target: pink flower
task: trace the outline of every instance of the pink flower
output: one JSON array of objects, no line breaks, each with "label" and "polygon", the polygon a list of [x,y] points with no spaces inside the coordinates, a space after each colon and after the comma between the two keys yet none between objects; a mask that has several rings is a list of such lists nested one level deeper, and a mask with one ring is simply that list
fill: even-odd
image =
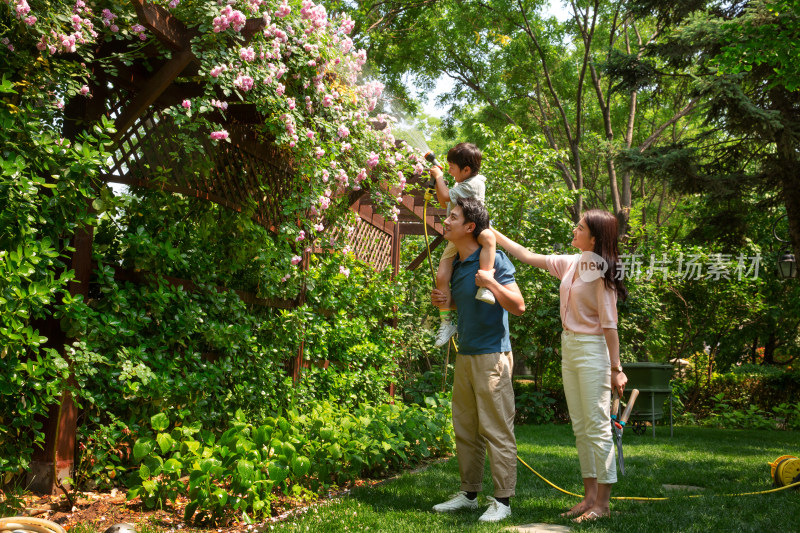
[{"label": "pink flower", "polygon": [[279,96],[283,95],[285,91],[285,87],[282,83],[278,83],[276,90],[277,95]]},{"label": "pink flower", "polygon": [[35,16],[29,16],[25,18],[24,21],[27,25],[32,26],[36,23],[37,19],[37,17]]},{"label": "pink flower", "polygon": [[223,72],[227,70],[227,66],[225,65],[219,65],[215,67],[210,71],[210,75],[215,78],[217,77]]},{"label": "pink flower", "polygon": [[173,9],[177,7],[180,3],[180,0],[171,0],[169,4],[169,7]]},{"label": "pink flower", "polygon": [[319,147],[316,148],[315,155],[317,159],[319,159],[325,155],[325,150]]},{"label": "pink flower", "polygon": [[349,278],[350,272],[351,271],[347,268],[343,266],[340,266],[339,271],[339,273]]},{"label": "pink flower", "polygon": [[136,24],[130,27],[132,31],[137,33],[144,32],[146,28],[142,25],[140,24]]},{"label": "pink flower", "polygon": [[327,169],[323,169],[322,172],[322,181],[325,183],[327,183],[329,179],[329,172]]},{"label": "pink flower", "polygon": [[315,134],[314,132],[309,130],[306,134],[306,135],[309,140],[313,140]]},{"label": "pink flower", "polygon": [[291,264],[293,265],[297,265],[298,264],[302,261],[302,257],[297,255],[294,255],[291,260]]},{"label": "pink flower", "polygon": [[246,75],[240,74],[234,81],[234,86],[246,92],[252,89],[253,85],[254,85],[254,81],[252,77]]},{"label": "pink flower", "polygon": [[210,138],[213,140],[222,140],[227,139],[229,135],[227,131],[223,129],[224,130],[215,131],[210,134]]},{"label": "pink flower", "polygon": [[87,85],[83,85],[80,89],[80,93],[85,96],[91,91]]},{"label": "pink flower", "polygon": [[275,12],[275,16],[280,17],[278,18],[283,18],[290,14],[291,13],[291,9],[287,4],[287,0],[283,0],[283,2],[278,8]]},{"label": "pink flower", "polygon": [[287,98],[287,103],[290,110],[294,110],[296,106],[296,103],[294,98]]},{"label": "pink flower", "polygon": [[324,229],[324,225],[321,223],[319,223],[314,225],[314,229],[318,232],[322,232]]},{"label": "pink flower", "polygon": [[284,277],[282,277],[280,281],[282,282],[286,282],[289,278],[290,280],[291,275],[287,273]]},{"label": "pink flower", "polygon": [[111,24],[110,26],[110,30],[114,33],[120,32],[119,31],[119,27],[115,24]]},{"label": "pink flower", "polygon": [[348,136],[349,136],[350,132],[348,128],[344,125],[340,125],[338,129],[338,134],[340,138],[344,138]]},{"label": "pink flower", "polygon": [[302,230],[298,233],[300,234],[295,238],[295,242],[303,241],[305,238],[305,232],[306,231]]},{"label": "pink flower", "polygon": [[342,20],[340,26],[342,30],[345,34],[349,34],[353,29],[356,23],[351,19],[350,19],[348,15],[345,15]]},{"label": "pink flower", "polygon": [[191,102],[187,99],[183,100],[183,101],[181,105],[186,109],[190,109],[191,107]]},{"label": "pink flower", "polygon": [[21,18],[26,15],[30,12],[30,8],[26,0],[20,0],[16,5],[15,10],[18,18]]},{"label": "pink flower", "polygon": [[255,53],[252,47],[248,47],[246,48],[241,48],[239,54],[240,58],[244,61],[250,62],[255,59]]},{"label": "pink flower", "polygon": [[369,168],[373,168],[378,165],[380,158],[380,156],[374,152],[370,152],[369,158],[367,162],[367,165]]}]

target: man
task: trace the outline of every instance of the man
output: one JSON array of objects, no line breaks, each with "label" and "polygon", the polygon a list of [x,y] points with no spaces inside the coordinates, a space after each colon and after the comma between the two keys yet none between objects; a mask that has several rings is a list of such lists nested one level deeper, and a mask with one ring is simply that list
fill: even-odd
[{"label": "man", "polygon": [[[434,511],[441,512],[478,508],[477,495],[481,490],[485,458],[488,450],[494,487],[494,497],[488,497],[489,507],[478,520],[485,522],[497,522],[511,515],[510,497],[514,496],[516,480],[516,446],[513,424],[515,412],[511,378],[513,363],[509,334],[508,313],[519,315],[525,311],[524,301],[514,277],[515,269],[503,252],[496,251],[494,270],[479,270],[480,247],[475,237],[488,227],[488,213],[481,202],[473,198],[459,198],[444,223],[444,237],[458,249],[451,280],[451,295],[459,311],[458,332],[459,349],[456,359],[452,400],[452,413],[461,483],[460,492],[446,502],[433,506]],[[498,305],[490,305],[475,299],[476,287],[485,287],[492,291]],[[434,306],[441,305],[447,296],[436,288],[430,296]]]}]

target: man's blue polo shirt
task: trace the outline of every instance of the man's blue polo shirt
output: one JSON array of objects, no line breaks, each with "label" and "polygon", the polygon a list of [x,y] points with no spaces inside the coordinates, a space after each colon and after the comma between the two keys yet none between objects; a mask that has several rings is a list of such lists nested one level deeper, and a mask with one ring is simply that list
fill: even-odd
[{"label": "man's blue polo shirt", "polygon": [[[453,265],[453,273],[451,279],[451,292],[458,311],[458,352],[467,355],[477,355],[490,353],[511,351],[508,321],[508,312],[498,303],[491,305],[475,299],[477,288],[474,277],[479,269],[480,246],[476,251],[463,261],[459,260],[457,255]],[[515,267],[503,252],[497,250],[495,260],[495,278],[502,286],[515,282]]]}]

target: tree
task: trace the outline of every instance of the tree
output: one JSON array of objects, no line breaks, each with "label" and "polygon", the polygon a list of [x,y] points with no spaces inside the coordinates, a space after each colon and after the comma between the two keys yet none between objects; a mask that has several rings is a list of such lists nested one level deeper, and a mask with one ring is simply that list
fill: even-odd
[{"label": "tree", "polygon": [[423,90],[429,90],[442,72],[456,80],[453,90],[441,99],[450,105],[449,124],[460,121],[470,135],[479,133],[468,125],[475,119],[495,129],[509,123],[520,126],[527,134],[543,132],[551,149],[564,152],[557,164],[565,187],[570,190],[587,189],[586,194],[578,195],[572,210],[576,218],[585,202],[615,211],[626,228],[633,202],[633,175],[630,169],[619,171],[616,160],[620,151],[630,149],[644,152],[655,146],[663,136],[697,105],[697,100],[685,98],[684,80],[672,80],[673,89],[657,92],[651,89],[657,66],[641,57],[647,44],[660,36],[665,24],[646,14],[634,16],[622,2],[569,2],[574,16],[564,24],[540,16],[541,2],[526,0],[442,0],[418,2],[361,2],[358,27],[387,87],[399,94],[407,94],[403,76],[415,76]]},{"label": "tree", "polygon": [[683,139],[659,153],[646,154],[657,158],[632,156],[634,169],[657,166],[669,160],[669,170],[665,173],[678,190],[705,193],[711,202],[728,206],[726,224],[743,219],[743,199],[754,193],[761,196],[756,208],[780,215],[782,205],[788,217],[790,235],[796,256],[800,256],[800,99],[797,44],[800,40],[800,10],[795,0],[756,0],[732,3],[713,1],[694,2],[688,8],[684,2],[655,2],[651,0],[635,0],[632,4],[633,11],[653,13],[659,20],[675,21],[675,25],[660,41],[648,47],[647,57],[663,61],[673,76],[691,76],[691,95],[703,101],[705,128],[697,134]]}]

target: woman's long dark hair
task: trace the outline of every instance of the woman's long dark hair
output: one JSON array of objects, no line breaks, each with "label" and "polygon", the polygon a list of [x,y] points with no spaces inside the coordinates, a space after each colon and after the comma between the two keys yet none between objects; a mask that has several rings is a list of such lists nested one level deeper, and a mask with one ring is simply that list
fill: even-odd
[{"label": "woman's long dark hair", "polygon": [[608,211],[596,209],[584,212],[584,219],[591,236],[595,238],[594,253],[600,256],[606,261],[608,268],[604,275],[604,282],[607,288],[616,290],[617,296],[620,300],[626,300],[628,293],[623,281],[622,276],[618,276],[619,262],[618,233],[618,223],[616,217]]}]

